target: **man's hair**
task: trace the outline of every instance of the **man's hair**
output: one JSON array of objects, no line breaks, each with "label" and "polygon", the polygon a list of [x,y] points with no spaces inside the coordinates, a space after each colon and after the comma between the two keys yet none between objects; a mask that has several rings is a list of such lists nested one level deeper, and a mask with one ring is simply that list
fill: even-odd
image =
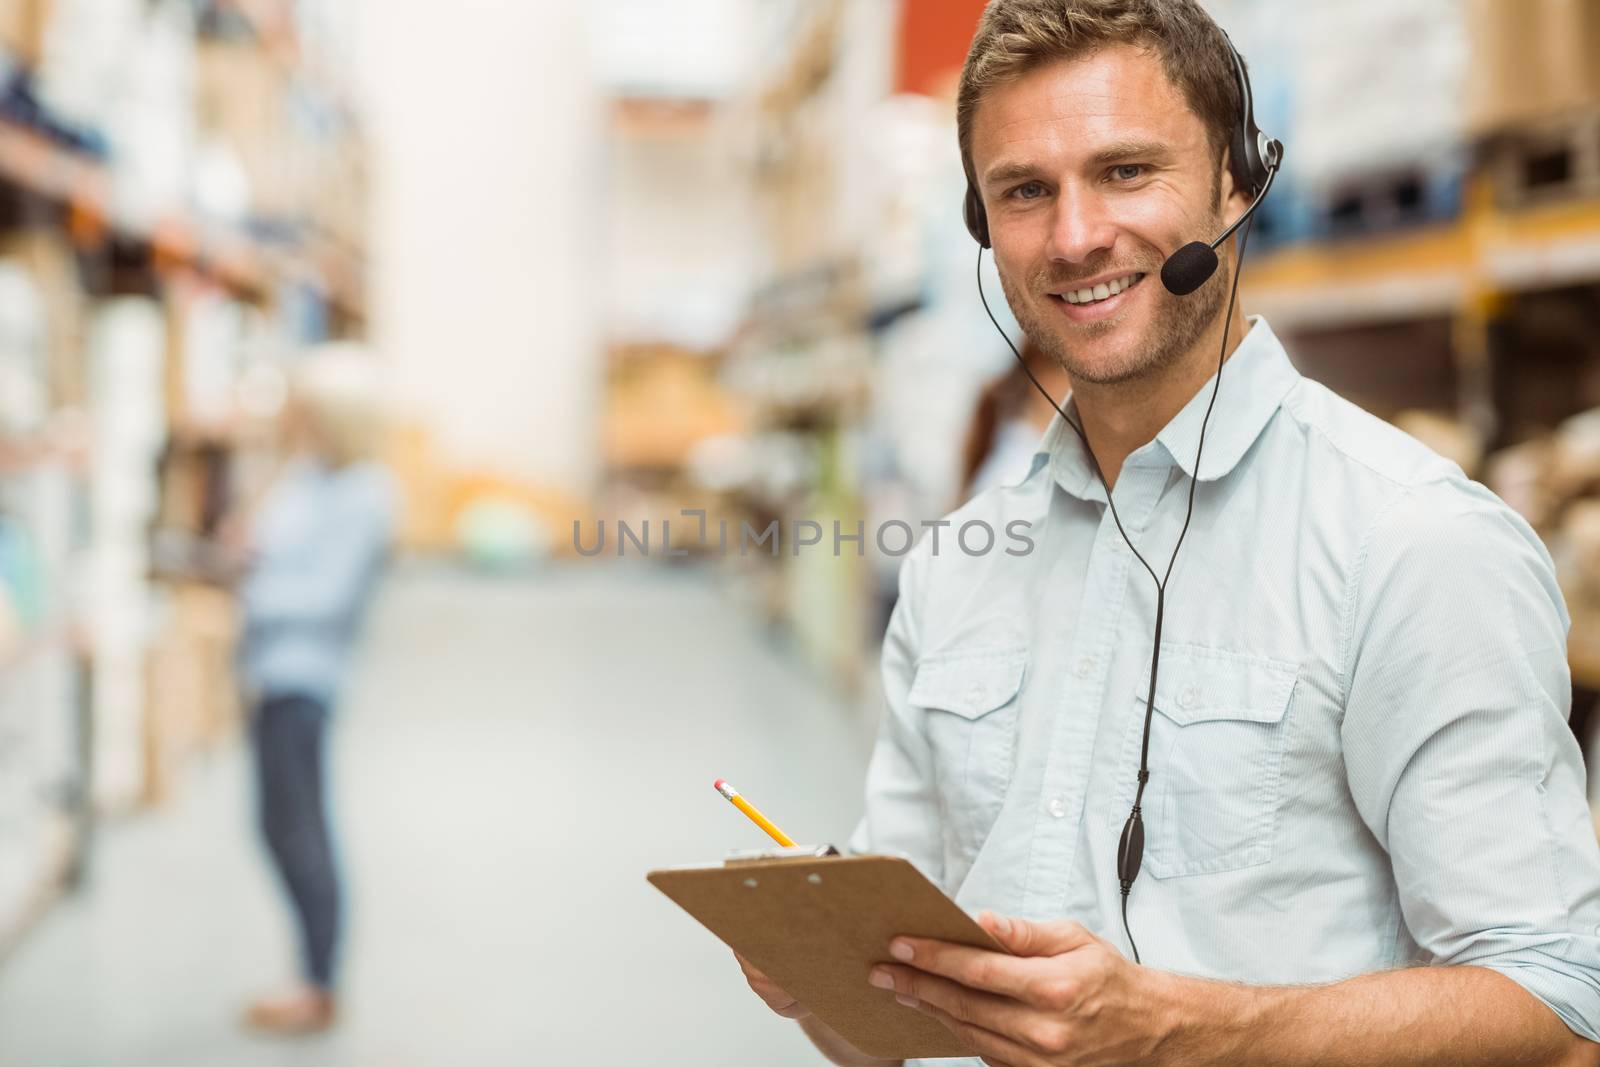
[{"label": "man's hair", "polygon": [[[987,90],[1052,61],[1084,57],[1107,45],[1130,44],[1151,51],[1204,126],[1218,168],[1240,120],[1241,103],[1228,43],[1221,30],[1194,0],[991,0],[983,13],[961,75],[957,100],[958,140],[968,180],[977,188],[977,177],[971,155],[972,123],[978,104]],[[1242,160],[1230,160],[1237,185],[1246,185]],[[1220,192],[1220,170],[1214,185],[1214,196]]]}]

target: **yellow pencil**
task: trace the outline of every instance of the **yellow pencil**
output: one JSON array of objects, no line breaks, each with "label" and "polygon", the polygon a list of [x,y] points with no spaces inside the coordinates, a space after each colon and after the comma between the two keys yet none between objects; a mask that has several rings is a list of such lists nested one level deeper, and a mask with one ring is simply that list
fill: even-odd
[{"label": "yellow pencil", "polygon": [[715,789],[720,793],[778,843],[785,847],[794,847],[796,843],[756,808],[741,796],[739,792],[723,779],[718,778],[714,784]]}]

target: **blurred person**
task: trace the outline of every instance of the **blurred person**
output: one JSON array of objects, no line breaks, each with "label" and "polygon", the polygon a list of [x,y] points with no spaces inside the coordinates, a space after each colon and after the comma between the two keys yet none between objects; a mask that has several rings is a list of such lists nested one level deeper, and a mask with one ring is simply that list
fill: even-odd
[{"label": "blurred person", "polygon": [[960,504],[987,488],[1018,482],[1027,474],[1041,437],[1056,413],[1049,400],[1042,396],[1028,376],[1029,372],[1053,397],[1065,394],[1067,381],[1063,367],[1030,341],[1025,341],[1020,352],[1027,368],[1015,363],[1004,373],[987,384],[978,397],[963,445]]},{"label": "blurred person", "polygon": [[388,472],[376,459],[383,427],[375,361],[360,348],[340,343],[314,348],[292,372],[282,428],[290,460],[244,524],[249,568],[238,590],[243,623],[239,655],[241,680],[252,712],[251,734],[258,789],[260,829],[288,897],[300,940],[301,980],[279,994],[261,998],[248,1007],[244,1021],[253,1028],[286,1033],[310,1032],[330,1026],[335,1016],[336,959],[341,927],[341,887],[329,817],[326,760],[328,726],[355,648],[360,623],[386,559],[396,521],[395,493]]},{"label": "blurred person", "polygon": [[[1524,520],[1452,462],[1297,372],[1266,321],[1235,307],[1242,220],[1269,173],[1244,144],[1244,91],[1230,44],[1195,0],[990,0],[966,60],[956,113],[974,236],[992,251],[1006,297],[1028,339],[1062,367],[1072,388],[1021,482],[985,491],[949,517],[948,525],[1029,523],[1035,551],[970,555],[926,535],[906,558],[882,657],[887,704],[851,851],[904,855],[982,923],[1006,952],[896,936],[864,980],[946,1027],[987,1064],[1369,1065],[1600,1064],[1600,849],[1586,804],[1581,754],[1569,728],[1568,615],[1546,550]],[[749,963],[739,961],[753,990],[839,1064],[875,1064]],[[1216,238],[1218,261],[1170,292],[1156,277],[1177,250]]]}]

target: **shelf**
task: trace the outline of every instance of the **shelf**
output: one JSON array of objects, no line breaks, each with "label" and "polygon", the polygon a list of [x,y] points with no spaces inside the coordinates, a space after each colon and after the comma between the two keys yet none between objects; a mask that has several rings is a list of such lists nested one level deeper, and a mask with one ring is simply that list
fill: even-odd
[{"label": "shelf", "polygon": [[97,210],[109,200],[109,173],[103,164],[89,157],[64,149],[37,132],[11,122],[0,121],[0,175],[17,185],[51,199]]},{"label": "shelf", "polygon": [[146,229],[109,217],[111,172],[105,163],[57,145],[36,131],[0,119],[0,177],[48,200],[58,201],[72,209],[80,226],[92,233],[103,227],[124,238],[147,243],[155,264],[186,265],[248,295],[266,294],[280,280],[317,279],[326,296],[344,310],[358,317],[364,316],[362,270],[358,257],[326,240],[311,239],[295,251],[266,245],[232,227],[207,222],[182,213],[170,213]]},{"label": "shelf", "polygon": [[1509,292],[1600,282],[1600,201],[1589,200],[1533,207],[1511,214],[1491,215],[1481,249],[1483,269],[1492,286]]},{"label": "shelf", "polygon": [[1478,211],[1451,224],[1387,236],[1292,246],[1247,262],[1241,283],[1249,309],[1286,328],[1332,327],[1454,315],[1473,297],[1485,293],[1509,293],[1600,282],[1600,201],[1580,201],[1527,208],[1516,212]]},{"label": "shelf", "polygon": [[610,126],[612,134],[625,138],[704,136],[712,131],[716,110],[712,101],[701,98],[678,98],[620,95],[612,98],[610,105]]},{"label": "shelf", "polygon": [[1447,315],[1465,298],[1467,279],[1465,267],[1471,245],[1464,227],[1451,227],[1369,240],[1290,247],[1245,265],[1241,283],[1249,311],[1263,313],[1276,327],[1301,328]]},{"label": "shelf", "polygon": [[80,472],[86,468],[88,451],[87,443],[59,433],[42,431],[23,437],[0,434],[0,474],[10,474],[46,465],[64,465],[69,469]]}]

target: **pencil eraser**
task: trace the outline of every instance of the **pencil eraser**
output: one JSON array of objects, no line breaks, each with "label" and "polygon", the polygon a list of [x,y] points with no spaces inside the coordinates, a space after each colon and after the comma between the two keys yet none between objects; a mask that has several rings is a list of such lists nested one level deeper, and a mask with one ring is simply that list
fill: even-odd
[{"label": "pencil eraser", "polygon": [[714,789],[720,792],[722,791],[725,785],[725,779],[719,778],[714,781]]}]

